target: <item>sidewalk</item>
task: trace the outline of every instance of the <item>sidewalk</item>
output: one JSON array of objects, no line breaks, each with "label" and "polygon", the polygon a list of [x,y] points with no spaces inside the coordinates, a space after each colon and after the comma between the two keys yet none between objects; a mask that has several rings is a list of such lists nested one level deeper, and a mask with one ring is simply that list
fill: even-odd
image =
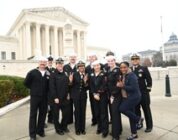
[{"label": "sidewalk", "polygon": [[[143,129],[137,132],[139,136],[138,140],[178,140],[178,108],[177,110],[178,104],[178,96],[168,97],[159,96],[155,96],[153,97],[152,98],[152,106],[151,104],[152,109],[154,124],[154,128],[152,132],[150,133],[145,133]],[[1,117],[0,118],[0,140],[27,140],[29,139],[28,134],[28,127],[29,109],[29,105],[28,103],[16,109]],[[46,137],[44,138],[36,137],[40,140],[60,140],[58,139],[67,140],[99,140],[103,138],[99,135],[95,135],[96,129],[96,127],[91,127],[90,124],[91,113],[90,112],[89,104],[88,102],[87,111],[87,115],[86,130],[87,134],[84,136],[77,136],[75,135],[74,126],[70,124],[69,128],[71,132],[62,136],[60,136],[55,133],[53,125],[49,124],[48,123],[48,127],[46,130]],[[130,135],[129,127],[129,123],[128,119],[124,116],[122,117],[123,125],[123,133],[121,137],[121,140],[125,140],[128,135]],[[111,136],[109,136],[104,140],[111,140]]]}]

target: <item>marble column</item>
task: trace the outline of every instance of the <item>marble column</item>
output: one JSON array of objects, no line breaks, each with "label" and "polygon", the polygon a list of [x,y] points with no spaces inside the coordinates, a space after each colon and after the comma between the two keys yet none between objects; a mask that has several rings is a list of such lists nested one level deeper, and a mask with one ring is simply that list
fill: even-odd
[{"label": "marble column", "polygon": [[80,31],[77,31],[77,54],[80,59],[81,57],[81,42]]},{"label": "marble column", "polygon": [[85,36],[86,38],[86,34],[83,30],[83,32],[81,32],[81,48],[80,46],[81,50],[81,58],[84,59],[86,58],[86,43]]},{"label": "marble column", "polygon": [[25,59],[26,55],[27,57],[26,50],[26,30],[25,25],[22,25],[22,59]]},{"label": "marble column", "polygon": [[40,24],[36,24],[36,42],[35,55],[37,56],[41,56],[41,37],[40,34],[41,36],[40,31],[40,26],[41,28]]},{"label": "marble column", "polygon": [[31,38],[31,26],[30,22],[28,22],[25,24],[26,28],[25,26],[26,32],[26,51],[25,49],[26,53],[26,58],[28,58],[32,56],[32,51]]},{"label": "marble column", "polygon": [[54,27],[54,57],[58,58],[59,56],[58,42],[58,27]]},{"label": "marble column", "polygon": [[23,40],[22,36],[23,38],[22,29],[21,27],[19,30],[19,34],[18,32],[19,36],[19,59],[22,60],[23,60]]},{"label": "marble column", "polygon": [[49,43],[49,26],[47,25],[45,25],[45,53],[47,57],[49,54],[49,46],[50,48]]},{"label": "marble column", "polygon": [[59,32],[59,37],[58,35],[59,43],[59,56],[63,56],[63,29],[60,29]]}]

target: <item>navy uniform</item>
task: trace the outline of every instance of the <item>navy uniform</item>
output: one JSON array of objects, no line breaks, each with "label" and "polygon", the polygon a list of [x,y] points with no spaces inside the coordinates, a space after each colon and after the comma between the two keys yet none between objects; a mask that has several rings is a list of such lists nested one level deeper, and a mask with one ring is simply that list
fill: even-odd
[{"label": "navy uniform", "polygon": [[[70,63],[66,64],[64,67],[64,71],[67,72],[68,76],[69,75],[72,73],[73,73],[77,72],[77,68],[75,64],[73,68],[72,68],[70,64]],[[70,115],[68,116],[70,117],[69,120],[69,124],[73,123],[73,102],[72,98],[70,98],[70,102],[69,111]],[[69,94],[71,94],[71,87],[69,87]]]},{"label": "navy uniform", "polygon": [[[90,104],[92,116],[92,121],[91,119],[92,123],[92,127],[93,126],[97,124],[97,121],[94,109],[95,108],[94,103],[94,98],[92,92],[91,94],[91,89],[89,85],[88,89],[89,87],[89,94]],[[91,65],[88,65],[86,68],[86,72],[88,75],[92,75],[90,74],[93,73],[93,69]],[[89,79],[90,81],[90,76]]]},{"label": "navy uniform", "polygon": [[112,120],[112,137],[115,139],[119,139],[119,135],[120,135],[122,131],[121,114],[119,111],[119,107],[121,103],[121,89],[116,86],[118,80],[120,76],[120,71],[118,66],[117,66],[112,70],[109,69],[107,73],[107,86],[110,99]]},{"label": "navy uniform", "polygon": [[37,134],[43,137],[45,136],[44,129],[45,122],[47,111],[47,101],[48,93],[49,87],[48,89],[49,79],[50,73],[46,70],[43,76],[43,74],[42,74],[38,68],[31,70],[27,75],[24,82],[25,86],[30,89],[30,111],[29,130],[29,134],[31,138],[31,139],[35,140],[36,138],[36,134]]},{"label": "navy uniform", "polygon": [[[75,130],[77,135],[83,134],[84,135],[86,134],[85,129],[86,113],[86,109],[87,95],[87,91],[86,93],[87,87],[87,83],[84,81],[85,73],[80,73],[79,71],[73,74],[73,79],[71,85],[72,86],[71,93],[71,98],[73,99],[75,111],[74,110],[75,120]],[[86,64],[81,61],[79,61],[77,65],[77,67],[86,66],[84,65]]]},{"label": "navy uniform", "polygon": [[[109,70],[111,68],[107,65],[109,64],[107,63],[103,65],[103,69],[105,73],[106,71],[106,74]],[[110,119],[110,123],[112,123],[112,118],[111,105],[109,101],[109,109]],[[106,53],[106,57],[111,56],[115,56],[115,54],[111,51],[109,51]],[[119,67],[119,63],[116,62],[116,66]]]},{"label": "navy uniform", "polygon": [[[141,96],[141,101],[137,107],[136,108],[136,114],[140,116],[141,118],[141,112],[140,107],[142,107],[144,113],[146,124],[146,128],[145,132],[150,132],[152,130],[153,126],[152,116],[150,106],[150,96],[149,92],[151,91],[152,85],[152,79],[149,71],[147,67],[146,66],[136,65],[131,67],[132,71],[136,74],[138,78],[139,86],[141,92],[142,98]],[[135,54],[131,56],[131,59],[140,59],[140,56],[136,54]],[[141,126],[143,125],[139,126],[138,125],[138,129],[143,127]]]},{"label": "navy uniform", "polygon": [[94,108],[97,121],[98,126],[97,129],[97,134],[103,133],[103,137],[106,137],[108,133],[108,126],[109,128],[108,119],[108,111],[107,107],[108,103],[108,96],[106,90],[106,76],[104,72],[102,71],[97,75],[96,76],[94,72],[90,74],[90,87],[92,95],[95,96],[95,95],[99,96],[100,99],[98,100],[94,99],[95,107],[96,108]]},{"label": "navy uniform", "polygon": [[[50,102],[50,99],[48,102],[48,123],[53,123],[53,119],[52,106]],[[50,73],[50,74],[55,72],[55,68],[53,67],[51,67],[47,66],[46,68]],[[50,56],[47,58],[49,63],[50,60],[52,62],[53,61],[53,57]],[[51,94],[49,93],[48,92],[49,95],[48,96]]]},{"label": "navy uniform", "polygon": [[[56,69],[54,73],[52,73],[50,77],[50,81],[49,85],[51,97],[51,101],[53,104],[53,114],[54,124],[56,132],[57,133],[60,135],[63,135],[65,131],[66,132],[69,132],[68,127],[67,129],[69,114],[69,110],[68,112],[69,107],[68,92],[69,80],[68,76],[66,72],[62,71],[61,72]],[[60,124],[59,120],[59,110],[63,111],[62,112],[62,120]],[[60,58],[56,60],[56,63],[63,64],[63,60],[64,59]],[[59,103],[58,104],[54,102],[55,99],[59,99]]]}]

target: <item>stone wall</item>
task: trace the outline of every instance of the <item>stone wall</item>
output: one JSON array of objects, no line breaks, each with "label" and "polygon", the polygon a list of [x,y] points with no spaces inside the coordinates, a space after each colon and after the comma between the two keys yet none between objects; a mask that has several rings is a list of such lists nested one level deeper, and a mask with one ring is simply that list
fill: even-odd
[{"label": "stone wall", "polygon": [[23,77],[25,77],[28,71],[38,66],[38,62],[34,61],[0,61],[0,75],[13,75]]},{"label": "stone wall", "polygon": [[[28,71],[38,66],[38,62],[36,61],[0,61],[0,75],[14,75],[18,76],[25,77]],[[178,67],[171,67],[165,68],[155,67],[157,68],[153,67],[155,68],[149,68],[152,76],[153,80],[157,80],[164,79],[167,73],[168,75],[169,73],[170,78],[178,78]]]}]

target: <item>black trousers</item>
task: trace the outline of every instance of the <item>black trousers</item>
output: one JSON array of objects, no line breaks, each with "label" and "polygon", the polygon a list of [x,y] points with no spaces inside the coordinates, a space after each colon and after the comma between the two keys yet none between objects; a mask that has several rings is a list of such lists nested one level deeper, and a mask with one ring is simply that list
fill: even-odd
[{"label": "black trousers", "polygon": [[69,119],[68,124],[72,124],[73,122],[73,117],[74,113],[73,108],[73,99],[70,99],[69,102]]},{"label": "black trousers", "polygon": [[30,110],[29,127],[29,133],[30,137],[36,137],[36,134],[39,133],[41,134],[44,133],[44,128],[45,122],[47,111],[47,98],[45,97],[31,97],[30,102]]},{"label": "black trousers", "polygon": [[108,133],[109,126],[108,119],[108,108],[107,110],[108,104],[108,100],[107,95],[102,95],[101,94],[100,99],[99,101],[96,100],[94,101],[95,105],[95,112],[98,126],[97,130],[100,130],[104,135],[104,133]]},{"label": "black trousers", "polygon": [[[67,129],[67,127],[69,119],[69,101],[65,100],[67,101],[65,101],[62,103],[58,104],[54,104],[53,107],[53,112],[54,126],[56,131],[62,131],[66,129]],[[59,113],[61,109],[62,115],[62,119],[60,123],[59,121]]]},{"label": "black trousers", "polygon": [[119,110],[120,105],[121,103],[121,99],[119,98],[115,98],[112,104],[111,103],[112,117],[112,134],[113,138],[119,138],[120,135],[122,131],[122,125],[121,118],[121,114]]},{"label": "black trousers", "polygon": [[142,93],[141,101],[140,102],[136,107],[135,112],[136,110],[136,115],[140,116],[141,118],[141,107],[142,107],[144,114],[146,124],[146,128],[151,128],[153,127],[152,112],[151,114],[150,103],[150,97],[149,93]]},{"label": "black trousers", "polygon": [[92,93],[89,91],[89,94],[90,104],[92,116],[92,120],[91,120],[93,124],[94,122],[94,125],[97,121],[95,111],[95,105],[94,101],[95,103],[94,99],[95,100]]},{"label": "black trousers", "polygon": [[52,105],[48,105],[48,122],[53,122],[53,112],[52,108],[53,106]]},{"label": "black trousers", "polygon": [[78,131],[85,131],[86,116],[86,99],[74,99],[73,102],[74,100],[74,104],[75,112],[74,110],[75,118],[75,130]]}]

